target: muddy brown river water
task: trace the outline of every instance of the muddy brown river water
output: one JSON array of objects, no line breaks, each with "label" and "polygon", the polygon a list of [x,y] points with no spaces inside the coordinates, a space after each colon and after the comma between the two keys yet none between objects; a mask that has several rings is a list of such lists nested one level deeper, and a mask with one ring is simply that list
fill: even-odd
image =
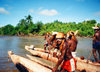
[{"label": "muddy brown river water", "polygon": [[[15,54],[20,55],[25,57],[25,54],[31,54],[25,50],[24,47],[26,45],[30,45],[34,44],[36,48],[37,47],[41,48],[39,47],[43,48],[44,41],[43,37],[19,37],[13,36],[15,37],[7,36],[0,36],[0,72],[18,72],[17,68],[16,68],[12,62],[8,57],[7,51],[8,52],[10,50],[12,50]],[[78,38],[78,43],[77,52],[77,56],[84,56],[86,59],[88,57],[90,52],[91,52],[92,48],[92,39],[90,38]],[[94,60],[93,56],[92,55],[90,59],[93,60]],[[48,64],[50,64],[49,62]]]}]

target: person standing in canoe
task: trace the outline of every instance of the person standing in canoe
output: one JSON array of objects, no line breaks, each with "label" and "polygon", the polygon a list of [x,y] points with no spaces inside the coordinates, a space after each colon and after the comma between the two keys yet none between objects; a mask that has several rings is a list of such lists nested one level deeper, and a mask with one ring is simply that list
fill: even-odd
[{"label": "person standing in canoe", "polygon": [[68,40],[67,41],[70,48],[72,52],[72,56],[75,57],[76,57],[76,50],[78,41],[75,36],[75,33],[73,31],[69,31],[67,34]]},{"label": "person standing in canoe", "polygon": [[[76,61],[75,61],[75,58],[72,56],[71,51],[65,38],[65,34],[64,33],[59,32],[56,34],[57,43],[59,45],[59,49],[61,54],[60,55],[58,59],[58,61],[55,67],[52,69],[52,72],[57,72],[57,70],[59,66],[62,63],[62,65],[61,66],[60,72],[65,72],[68,71],[68,72],[74,72],[76,67]],[[63,62],[63,63],[62,62]]]},{"label": "person standing in canoe", "polygon": [[98,26],[97,28],[97,24],[95,27],[91,27],[95,30],[95,33],[93,37],[93,49],[92,50],[94,58],[96,62],[98,61],[96,51],[98,51],[99,55],[99,60],[100,58],[100,28]]},{"label": "person standing in canoe", "polygon": [[48,31],[47,33],[45,33],[44,41],[45,39],[46,41],[46,43],[44,43],[44,49],[46,52],[46,47],[50,45],[48,44],[52,44],[50,42],[50,36]]}]

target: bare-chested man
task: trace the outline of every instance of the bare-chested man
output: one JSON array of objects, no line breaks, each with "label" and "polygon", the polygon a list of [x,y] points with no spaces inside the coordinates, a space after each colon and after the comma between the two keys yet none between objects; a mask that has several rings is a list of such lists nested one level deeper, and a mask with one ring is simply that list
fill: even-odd
[{"label": "bare-chested man", "polygon": [[67,41],[70,48],[72,52],[73,57],[76,57],[76,50],[78,41],[77,40],[75,36],[73,31],[71,31],[67,33],[68,37],[67,35],[68,39]]},{"label": "bare-chested man", "polygon": [[96,26],[97,27],[93,27],[93,28],[95,31],[95,33],[93,37],[93,51],[92,49],[93,53],[96,63],[98,61],[96,51],[98,51],[99,55],[99,60],[100,58],[100,28]]},{"label": "bare-chested man", "polygon": [[56,72],[60,64],[63,62],[62,66],[61,67],[60,72],[74,72],[75,71],[76,63],[75,58],[72,56],[71,51],[65,38],[65,35],[64,34],[59,32],[56,36],[57,41],[57,45],[58,44],[60,49],[59,49],[61,54],[60,55],[58,59],[58,61],[56,65],[52,70],[52,72]]}]

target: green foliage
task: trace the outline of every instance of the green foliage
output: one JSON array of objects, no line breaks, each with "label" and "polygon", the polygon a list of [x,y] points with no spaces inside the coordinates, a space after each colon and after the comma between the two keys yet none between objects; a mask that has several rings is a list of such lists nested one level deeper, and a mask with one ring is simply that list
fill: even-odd
[{"label": "green foliage", "polygon": [[15,29],[12,25],[9,24],[1,28],[0,29],[0,34],[3,35],[15,35],[16,34],[16,30]]},{"label": "green foliage", "polygon": [[[0,35],[31,35],[32,37],[33,34],[44,35],[46,31],[47,32],[51,32],[50,33],[53,31],[62,32],[67,33],[69,31],[74,31],[79,30],[79,31],[78,35],[81,36],[90,36],[88,37],[93,36],[94,32],[95,31],[91,28],[94,26],[95,26],[96,20],[89,20],[81,22],[76,24],[76,22],[74,22],[64,23],[57,20],[53,21],[55,22],[49,23],[44,24],[40,21],[35,24],[32,22],[32,18],[31,15],[27,15],[29,16],[25,16],[25,19],[21,19],[19,22],[16,27],[15,27],[11,25],[10,24],[0,28]],[[100,26],[100,23],[98,23],[98,26]]]}]

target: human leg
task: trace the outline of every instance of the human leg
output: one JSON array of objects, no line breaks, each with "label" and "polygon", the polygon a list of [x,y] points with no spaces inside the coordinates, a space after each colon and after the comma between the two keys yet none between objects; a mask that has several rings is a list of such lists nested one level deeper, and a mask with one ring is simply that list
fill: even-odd
[{"label": "human leg", "polygon": [[[70,71],[64,70],[66,69],[61,68],[59,72],[68,72]],[[75,72],[76,71],[71,71],[71,72]]]},{"label": "human leg", "polygon": [[44,49],[46,52],[46,43],[44,43]]},{"label": "human leg", "polygon": [[92,50],[94,58],[96,62],[98,61],[97,58],[96,49],[94,47],[93,50]]},{"label": "human leg", "polygon": [[48,43],[44,43],[44,49],[46,53],[46,49],[48,45]]},{"label": "human leg", "polygon": [[59,72],[68,72],[68,71],[62,68],[61,68]]},{"label": "human leg", "polygon": [[100,61],[100,50],[98,50],[99,58]]}]

